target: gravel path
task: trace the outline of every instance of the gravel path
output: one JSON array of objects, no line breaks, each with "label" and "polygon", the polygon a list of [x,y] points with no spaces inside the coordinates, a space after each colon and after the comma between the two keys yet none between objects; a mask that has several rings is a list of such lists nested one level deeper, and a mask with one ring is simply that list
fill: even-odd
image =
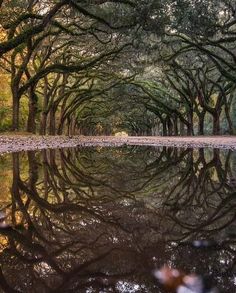
[{"label": "gravel path", "polygon": [[30,150],[35,150],[51,148],[60,148],[82,146],[111,146],[134,145],[163,146],[198,148],[203,147],[220,148],[236,150],[236,136],[221,136],[189,137],[108,137],[102,136],[98,137],[80,136],[75,136],[71,138],[64,136],[44,136],[4,135],[0,135],[0,153],[16,152]]}]

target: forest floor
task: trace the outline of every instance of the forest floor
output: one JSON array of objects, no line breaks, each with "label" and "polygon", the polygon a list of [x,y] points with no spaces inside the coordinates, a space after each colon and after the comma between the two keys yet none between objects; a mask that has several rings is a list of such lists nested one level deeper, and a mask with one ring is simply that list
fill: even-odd
[{"label": "forest floor", "polygon": [[4,153],[24,151],[31,150],[46,149],[61,148],[81,146],[99,146],[103,147],[108,146],[136,145],[159,146],[179,147],[186,148],[200,148],[204,147],[229,149],[236,150],[236,136],[210,136],[182,137],[178,136],[166,137],[161,137],[157,136],[153,137],[137,137],[133,136],[127,137],[103,136],[75,136],[71,137],[65,136],[43,136],[20,134],[22,135],[2,134],[0,137],[0,153]]}]

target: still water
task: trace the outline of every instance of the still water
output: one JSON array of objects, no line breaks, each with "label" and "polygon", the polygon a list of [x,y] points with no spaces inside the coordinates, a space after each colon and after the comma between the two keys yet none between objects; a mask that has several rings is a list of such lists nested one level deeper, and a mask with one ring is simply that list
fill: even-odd
[{"label": "still water", "polygon": [[[0,155],[0,292],[160,292],[164,292],[152,273],[164,264],[184,271],[210,276],[221,292],[236,292],[236,169],[236,152],[224,150],[200,150],[142,147],[126,147],[122,148],[85,148],[56,150]],[[208,245],[197,247],[194,243],[205,240]]]}]

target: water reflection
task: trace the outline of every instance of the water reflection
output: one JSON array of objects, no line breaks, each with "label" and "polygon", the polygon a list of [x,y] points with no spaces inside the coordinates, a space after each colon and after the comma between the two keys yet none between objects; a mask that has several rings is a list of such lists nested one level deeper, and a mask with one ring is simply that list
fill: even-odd
[{"label": "water reflection", "polygon": [[[1,158],[1,174],[5,174],[4,192],[10,192],[1,199],[0,240],[0,286],[4,292],[163,292],[152,273],[153,270],[167,264],[188,272],[211,275],[223,292],[235,292],[236,211],[236,153],[230,151],[208,150],[192,150],[161,148],[128,147],[126,148],[94,148],[54,150],[7,155]],[[196,241],[208,240],[209,245],[197,247]],[[13,175],[9,177],[10,165]]]}]

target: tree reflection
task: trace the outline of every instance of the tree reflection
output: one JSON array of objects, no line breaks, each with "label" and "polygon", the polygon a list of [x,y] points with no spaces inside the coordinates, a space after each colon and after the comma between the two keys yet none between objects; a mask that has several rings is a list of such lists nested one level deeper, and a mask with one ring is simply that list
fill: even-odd
[{"label": "tree reflection", "polygon": [[[212,274],[218,284],[226,292],[233,292],[235,288],[233,277],[235,266],[235,219],[236,193],[234,164],[236,157],[232,151],[220,151],[161,148],[126,147],[105,149],[95,148],[52,150],[45,150],[40,153],[12,154],[13,171],[11,191],[11,200],[3,209],[7,216],[6,225],[0,228],[1,236],[1,259],[0,285],[5,292],[99,292],[162,292],[152,274],[152,270],[166,263],[188,271],[195,271],[201,274]],[[195,239],[206,239],[214,245],[198,249],[192,244]]]}]

